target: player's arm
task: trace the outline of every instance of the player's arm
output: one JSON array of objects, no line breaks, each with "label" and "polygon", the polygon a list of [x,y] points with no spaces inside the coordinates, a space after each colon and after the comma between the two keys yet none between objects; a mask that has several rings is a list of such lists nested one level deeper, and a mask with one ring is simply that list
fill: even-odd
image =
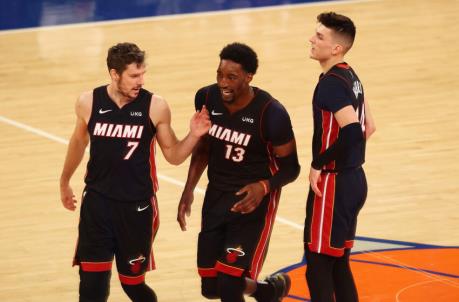
[{"label": "player's arm", "polygon": [[[208,164],[209,152],[209,135],[203,135],[193,150],[188,171],[186,183],[179,202],[177,216],[177,220],[183,232],[186,231],[186,217],[191,216],[191,206],[194,200],[194,190],[199,180]],[[201,88],[196,93],[194,102],[196,111],[200,110],[205,107],[208,92],[208,88]]]},{"label": "player's arm", "polygon": [[181,197],[178,207],[177,220],[182,230],[182,231],[186,231],[186,217],[189,217],[191,213],[191,206],[194,200],[194,190],[197,184],[208,164],[209,149],[208,136],[203,136],[196,145],[193,151],[188,171],[188,174],[185,186],[183,191]]},{"label": "player's arm", "polygon": [[60,191],[61,201],[64,207],[72,211],[76,209],[76,199],[70,184],[70,180],[75,171],[83,159],[84,153],[89,141],[89,137],[87,129],[87,125],[91,113],[92,101],[92,92],[86,92],[81,95],[75,104],[76,120],[75,128],[70,139],[64,164],[60,179]]},{"label": "player's arm", "polygon": [[348,152],[354,146],[361,143],[364,139],[362,129],[354,109],[351,105],[347,105],[334,113],[334,116],[340,128],[339,136],[333,144],[329,148],[319,155],[312,161],[310,170],[309,179],[312,189],[318,196],[322,196],[317,184],[321,181],[320,176],[321,170],[323,166],[336,159],[339,154]]},{"label": "player's arm", "polygon": [[323,166],[336,159],[339,154],[346,152],[355,144],[360,143],[363,139],[362,127],[359,122],[358,117],[352,105],[352,97],[349,93],[349,90],[346,83],[338,77],[332,76],[328,76],[319,82],[317,89],[317,97],[314,105],[326,111],[333,112],[335,118],[340,128],[339,135],[335,142],[331,145],[323,153],[316,155],[311,164],[309,176],[310,185],[312,189],[318,196],[322,196],[317,184],[321,181],[320,175]]},{"label": "player's arm", "polygon": [[164,156],[169,163],[176,165],[181,164],[191,153],[194,147],[199,140],[201,136],[207,133],[210,126],[210,122],[208,113],[205,107],[201,110],[196,112],[192,117],[190,123],[190,131],[182,140],[178,140],[171,126],[171,111],[166,101],[160,96],[153,95],[150,110],[150,116],[157,130],[156,135],[158,142]]},{"label": "player's arm", "polygon": [[286,110],[278,102],[270,104],[266,112],[264,118],[266,122],[264,127],[265,131],[264,137],[273,144],[273,150],[278,168],[278,170],[270,179],[260,179],[258,182],[246,185],[235,194],[240,195],[245,194],[244,198],[234,205],[231,210],[235,212],[249,213],[256,209],[266,194],[273,190],[279,189],[283,186],[295,180],[298,176],[300,172],[300,167],[297,154],[296,144],[289,116]]},{"label": "player's arm", "polygon": [[372,113],[371,113],[368,101],[366,101],[364,102],[365,110],[365,122],[364,120],[365,126],[365,136],[366,140],[368,140],[372,134],[376,131],[376,127]]}]

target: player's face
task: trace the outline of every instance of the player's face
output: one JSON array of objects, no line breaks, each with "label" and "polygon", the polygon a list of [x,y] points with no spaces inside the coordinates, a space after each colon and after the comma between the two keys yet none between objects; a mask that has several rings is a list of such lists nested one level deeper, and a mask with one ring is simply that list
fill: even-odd
[{"label": "player's face", "polygon": [[129,99],[133,99],[137,97],[139,93],[140,89],[144,84],[144,75],[146,71],[146,66],[143,64],[138,65],[137,63],[130,63],[127,67],[121,74],[117,79],[117,85],[119,93],[128,98]]},{"label": "player's face", "polygon": [[240,96],[244,95],[249,92],[250,87],[249,84],[253,77],[253,74],[247,72],[243,69],[241,65],[230,60],[221,60],[217,72],[217,83],[220,90],[223,101],[228,103],[232,103],[237,100]]},{"label": "player's face", "polygon": [[332,57],[336,46],[336,44],[333,38],[333,34],[332,30],[324,26],[323,24],[319,23],[316,29],[315,33],[309,40],[311,46],[309,55],[311,59],[318,60],[320,62],[325,61]]}]

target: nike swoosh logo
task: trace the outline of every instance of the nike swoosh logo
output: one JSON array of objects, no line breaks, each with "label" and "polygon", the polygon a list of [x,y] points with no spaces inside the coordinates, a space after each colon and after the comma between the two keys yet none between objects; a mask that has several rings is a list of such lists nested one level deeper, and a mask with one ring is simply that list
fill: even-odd
[{"label": "nike swoosh logo", "polygon": [[104,114],[108,112],[112,111],[112,109],[104,110],[100,109],[99,112],[99,114]]},{"label": "nike swoosh logo", "polygon": [[150,206],[148,205],[142,208],[139,206],[137,209],[138,212],[140,212],[145,210]]},{"label": "nike swoosh logo", "polygon": [[223,115],[223,113],[217,112],[216,112],[213,110],[212,109],[211,115],[215,116],[219,115]]}]

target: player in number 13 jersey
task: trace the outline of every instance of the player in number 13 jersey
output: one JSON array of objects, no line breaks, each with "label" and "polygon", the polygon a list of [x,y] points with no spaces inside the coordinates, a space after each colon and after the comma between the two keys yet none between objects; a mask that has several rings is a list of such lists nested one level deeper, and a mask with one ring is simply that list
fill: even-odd
[{"label": "player in number 13 jersey", "polygon": [[222,301],[242,302],[244,294],[252,295],[258,302],[271,301],[278,301],[288,293],[290,281],[286,274],[278,274],[268,277],[265,283],[256,280],[264,262],[280,196],[280,188],[298,177],[300,167],[298,161],[294,136],[289,116],[284,107],[267,92],[249,85],[258,66],[257,55],[249,46],[239,43],[231,43],[220,52],[220,63],[217,70],[217,83],[200,89],[195,96],[195,104],[197,111],[205,106],[209,109],[212,125],[207,136],[202,138],[193,152],[187,182],[179,204],[178,219],[182,230],[186,229],[185,214],[190,212],[194,188],[207,165],[209,183],[207,188],[202,211],[202,224],[198,242],[198,271],[201,278],[202,295],[210,300],[218,298]]}]

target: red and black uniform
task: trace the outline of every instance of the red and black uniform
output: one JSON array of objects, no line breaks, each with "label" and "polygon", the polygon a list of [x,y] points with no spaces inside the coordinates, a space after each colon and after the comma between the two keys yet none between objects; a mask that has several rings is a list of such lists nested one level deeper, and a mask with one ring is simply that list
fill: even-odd
[{"label": "red and black uniform", "polygon": [[[362,168],[365,158],[365,140],[361,139],[337,152],[333,159],[322,167],[321,180],[318,184],[319,189],[322,193],[322,197],[316,196],[314,192],[310,190],[307,203],[304,238],[305,246],[309,251],[341,258],[344,253],[344,248],[352,248],[356,230],[357,216],[366,199],[367,191],[367,185],[365,175]],[[359,79],[351,67],[345,63],[335,65],[326,73],[321,75],[313,96],[313,109],[314,131],[312,144],[313,162],[318,157],[331,148],[335,148],[342,131],[334,117],[334,113],[347,106],[352,105],[360,122],[363,138],[365,117],[363,89]]]},{"label": "red and black uniform", "polygon": [[109,97],[106,85],[93,90],[93,109],[87,126],[90,137],[90,153],[85,180],[86,184],[81,208],[78,243],[74,263],[80,265],[82,271],[89,272],[109,271],[115,254],[120,279],[123,284],[138,284],[144,282],[144,273],[155,266],[151,246],[159,224],[158,209],[155,194],[157,183],[155,163],[155,137],[156,129],[151,121],[149,113],[152,94],[146,90],[141,89],[136,99],[120,108]]},{"label": "red and black uniform", "polygon": [[214,84],[198,90],[195,101],[196,110],[200,110],[204,104],[209,111],[212,124],[207,138],[209,142],[208,175],[209,183],[207,188],[202,211],[202,226],[198,242],[198,270],[201,277],[216,277],[218,272],[237,277],[246,276],[256,279],[261,269],[266,254],[280,195],[280,189],[270,191],[255,210],[248,214],[233,213],[229,209],[243,197],[234,194],[245,185],[264,179],[268,179],[277,172],[278,168],[272,147],[282,145],[294,139],[290,118],[284,107],[265,91],[254,87],[254,98],[247,106],[236,112],[230,114],[224,105],[218,85]]}]

